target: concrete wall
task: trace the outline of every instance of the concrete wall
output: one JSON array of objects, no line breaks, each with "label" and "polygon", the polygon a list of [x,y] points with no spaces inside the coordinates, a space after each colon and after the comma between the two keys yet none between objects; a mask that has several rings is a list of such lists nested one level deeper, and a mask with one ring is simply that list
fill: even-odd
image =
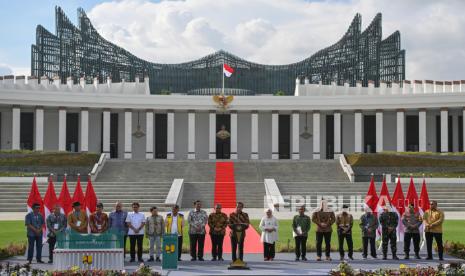
[{"label": "concrete wall", "polygon": [[397,115],[396,111],[384,111],[383,118],[383,150],[386,151],[396,151],[397,149]]},{"label": "concrete wall", "polygon": [[[237,136],[238,144],[238,159],[250,159],[251,153],[251,112],[239,112],[237,122],[238,120],[238,132]],[[258,119],[260,125],[260,116],[259,114]],[[259,139],[260,141],[260,136]]]},{"label": "concrete wall", "polygon": [[44,151],[57,151],[58,149],[58,110],[56,109],[45,109],[44,112]]},{"label": "concrete wall", "polygon": [[204,160],[208,159],[209,151],[209,113],[205,112],[196,112],[195,127],[196,125],[195,141],[196,159],[200,159]]},{"label": "concrete wall", "polygon": [[187,159],[188,147],[188,116],[187,112],[175,112],[174,115],[174,145],[175,159]]},{"label": "concrete wall", "polygon": [[355,150],[355,134],[354,130],[355,122],[355,116],[353,112],[343,112],[341,116],[342,126],[342,152],[345,153],[353,153]]},{"label": "concrete wall", "polygon": [[102,131],[102,111],[100,110],[89,110],[89,152],[100,153],[101,153]]},{"label": "concrete wall", "polygon": [[259,159],[271,159],[272,145],[272,140],[271,142],[272,137],[271,124],[272,126],[271,112],[258,112],[258,145]]}]

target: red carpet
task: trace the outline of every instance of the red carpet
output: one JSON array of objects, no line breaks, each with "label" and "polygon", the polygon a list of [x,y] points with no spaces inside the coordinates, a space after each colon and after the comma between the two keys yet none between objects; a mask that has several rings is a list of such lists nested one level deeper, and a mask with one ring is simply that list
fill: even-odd
[{"label": "red carpet", "polygon": [[[223,207],[222,211],[228,215],[234,211],[236,206],[236,188],[234,176],[234,162],[216,162],[215,194],[214,192],[214,204],[219,203]],[[260,240],[260,235],[251,225],[246,231],[245,244],[244,253],[263,253],[263,246]],[[228,227],[226,233],[224,240],[223,247],[223,253],[231,253],[230,230]],[[211,253],[211,240],[209,235],[207,233],[206,237],[204,249],[205,253]],[[206,231],[209,232],[209,228],[207,224]]]}]

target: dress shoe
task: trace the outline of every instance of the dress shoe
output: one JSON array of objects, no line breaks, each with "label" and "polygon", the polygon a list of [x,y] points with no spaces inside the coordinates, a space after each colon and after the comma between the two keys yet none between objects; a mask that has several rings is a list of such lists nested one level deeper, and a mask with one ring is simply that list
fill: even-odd
[{"label": "dress shoe", "polygon": [[321,257],[317,257],[316,260],[317,261],[321,261]]},{"label": "dress shoe", "polygon": [[297,256],[295,259],[295,261],[299,261],[300,260]]},{"label": "dress shoe", "polygon": [[181,262],[183,260],[180,258],[178,258],[178,262]]},{"label": "dress shoe", "polygon": [[395,255],[391,258],[394,260],[399,260],[399,258]]},{"label": "dress shoe", "polygon": [[387,260],[387,256],[383,256],[382,260]]},{"label": "dress shoe", "polygon": [[200,261],[204,261],[204,258],[203,257],[199,257],[198,260]]},{"label": "dress shoe", "polygon": [[420,255],[418,254],[416,254],[415,257],[417,259],[421,259]]},{"label": "dress shoe", "polygon": [[354,260],[352,256],[349,256],[350,261],[351,260]]},{"label": "dress shoe", "polygon": [[433,258],[431,257],[427,257],[426,260],[433,260]]},{"label": "dress shoe", "polygon": [[444,261],[443,257],[441,257],[440,256],[439,261]]},{"label": "dress shoe", "polygon": [[307,261],[307,258],[306,257],[302,257],[302,261]]},{"label": "dress shoe", "polygon": [[154,257],[152,256],[146,261],[149,262],[153,262],[154,261]]},{"label": "dress shoe", "polygon": [[223,261],[225,260],[221,257],[217,259],[219,260],[217,261]]},{"label": "dress shoe", "polygon": [[341,262],[344,261],[344,257],[340,257],[340,260]]},{"label": "dress shoe", "polygon": [[156,262],[161,262],[161,261],[160,257],[156,257]]},{"label": "dress shoe", "polygon": [[43,264],[44,262],[41,260],[37,260],[37,263]]},{"label": "dress shoe", "polygon": [[332,261],[331,257],[326,257],[326,261]]},{"label": "dress shoe", "polygon": [[191,261],[196,261],[198,259],[194,258],[191,258]]},{"label": "dress shoe", "polygon": [[218,258],[214,257],[210,260],[213,261],[217,261],[217,259]]},{"label": "dress shoe", "polygon": [[135,259],[130,259],[129,263],[130,262],[131,263],[135,262]]},{"label": "dress shoe", "polygon": [[49,260],[48,263],[51,264],[53,263],[53,260]]}]

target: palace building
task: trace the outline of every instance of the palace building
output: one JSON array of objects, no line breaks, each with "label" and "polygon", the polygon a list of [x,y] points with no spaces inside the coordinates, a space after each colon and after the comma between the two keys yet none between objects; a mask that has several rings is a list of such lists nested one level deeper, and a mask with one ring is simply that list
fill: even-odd
[{"label": "palace building", "polygon": [[[179,64],[157,64],[142,60],[102,38],[96,31],[83,11],[79,9],[79,27],[74,27],[58,7],[56,11],[57,33],[52,35],[41,26],[37,27],[37,42],[32,47],[32,76],[0,76],[0,149],[27,149],[45,151],[100,152],[112,158],[131,159],[332,159],[343,153],[392,151],[447,152],[463,151],[465,137],[464,133],[465,81],[405,80],[405,53],[400,48],[400,33],[396,32],[383,40],[381,36],[381,15],[377,15],[371,24],[362,32],[360,15],[356,15],[347,32],[339,42],[300,62],[288,65],[262,65],[249,62],[222,51],[196,61]],[[222,66],[225,62],[236,70],[228,81],[224,96],[220,95]]]}]

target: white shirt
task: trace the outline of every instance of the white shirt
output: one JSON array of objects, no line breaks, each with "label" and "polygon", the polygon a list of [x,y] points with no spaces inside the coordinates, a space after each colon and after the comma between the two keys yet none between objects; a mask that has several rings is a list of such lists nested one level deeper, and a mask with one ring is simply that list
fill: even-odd
[{"label": "white shirt", "polygon": [[178,221],[178,215],[174,216],[172,216],[171,232],[173,234],[178,234],[178,224],[177,219]]},{"label": "white shirt", "polygon": [[[266,216],[262,218],[262,219],[259,227],[262,232],[261,235],[261,241],[263,242],[272,244],[278,240],[278,232],[277,234],[278,226],[278,222],[277,220],[273,215],[270,219]],[[265,230],[267,229],[272,229],[276,230],[272,232],[266,232]]]},{"label": "white shirt", "polygon": [[[145,223],[145,221],[146,219],[144,214],[139,212],[137,213],[133,212],[129,212],[126,219],[126,223],[130,223],[133,228],[140,228],[143,223]],[[129,228],[128,233],[128,235],[144,235],[144,227],[142,227],[140,231],[137,233],[134,232],[133,229]]]}]

